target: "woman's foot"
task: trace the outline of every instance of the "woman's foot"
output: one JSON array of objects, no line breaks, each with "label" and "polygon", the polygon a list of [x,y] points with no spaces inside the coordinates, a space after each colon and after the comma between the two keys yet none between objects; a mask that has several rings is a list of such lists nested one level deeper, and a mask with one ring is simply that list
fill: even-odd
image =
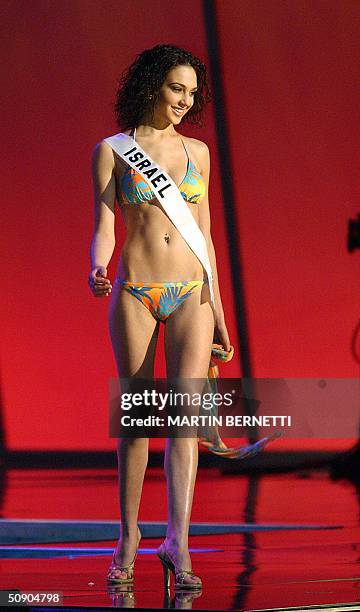
[{"label": "woman's foot", "polygon": [[175,579],[175,589],[200,589],[202,586],[202,580],[192,572],[191,559],[187,548],[180,548],[175,545],[168,543],[166,539],[160,546],[157,551],[157,553],[163,565],[165,581],[168,588],[169,584],[169,571],[173,572]]},{"label": "woman's foot", "polygon": [[108,570],[107,579],[109,582],[122,584],[126,584],[133,581],[134,569],[134,565],[141,536],[141,533],[138,527],[138,529],[135,537],[130,535],[122,536],[113,554],[112,562]]},{"label": "woman's foot", "polygon": [[141,538],[141,533],[139,528],[137,528],[137,531],[131,534],[124,535],[119,539],[118,543],[114,552],[114,558],[115,562],[119,565],[126,565],[132,562],[133,557],[137,550],[139,542]]}]

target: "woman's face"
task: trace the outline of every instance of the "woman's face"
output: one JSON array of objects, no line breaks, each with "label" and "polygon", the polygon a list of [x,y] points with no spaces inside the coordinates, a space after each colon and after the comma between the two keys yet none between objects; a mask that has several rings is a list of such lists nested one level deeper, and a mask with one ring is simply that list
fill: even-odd
[{"label": "woman's face", "polygon": [[159,93],[159,98],[154,109],[154,118],[166,120],[175,125],[179,124],[184,116],[190,109],[194,102],[194,97],[197,86],[197,78],[195,70],[190,65],[179,65],[169,71]]}]

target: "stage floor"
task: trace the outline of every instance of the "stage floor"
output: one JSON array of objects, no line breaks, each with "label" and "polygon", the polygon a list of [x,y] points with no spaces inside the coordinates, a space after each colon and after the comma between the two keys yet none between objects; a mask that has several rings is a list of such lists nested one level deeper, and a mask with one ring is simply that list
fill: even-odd
[{"label": "stage floor", "polygon": [[192,516],[192,533],[190,543],[194,571],[203,578],[203,590],[195,595],[164,593],[161,565],[154,553],[166,526],[166,501],[164,476],[161,468],[149,468],[146,475],[139,521],[143,534],[135,569],[134,587],[107,587],[105,577],[118,531],[118,509],[116,471],[111,469],[9,470],[3,473],[2,492],[2,519],[0,523],[1,589],[25,592],[63,592],[63,606],[95,608],[126,607],[158,609],[171,607],[202,610],[257,610],[294,607],[317,606],[352,603],[354,607],[345,609],[360,609],[360,565],[359,490],[348,480],[333,481],[326,470],[303,470],[285,474],[245,475],[223,474],[216,468],[199,469]]}]

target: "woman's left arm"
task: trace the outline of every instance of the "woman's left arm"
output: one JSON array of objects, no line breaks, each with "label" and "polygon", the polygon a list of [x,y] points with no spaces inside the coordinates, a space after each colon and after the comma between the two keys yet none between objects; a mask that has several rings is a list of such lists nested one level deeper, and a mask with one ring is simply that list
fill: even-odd
[{"label": "woman's left arm", "polygon": [[225,351],[230,351],[230,342],[228,332],[226,327],[223,307],[220,293],[217,268],[215,251],[211,235],[211,225],[208,192],[209,194],[210,158],[209,149],[205,143],[201,143],[201,147],[199,142],[199,156],[200,170],[206,186],[206,192],[205,196],[199,205],[199,225],[201,230],[205,237],[207,245],[210,262],[212,267],[215,305],[215,322],[214,339],[224,346]]}]

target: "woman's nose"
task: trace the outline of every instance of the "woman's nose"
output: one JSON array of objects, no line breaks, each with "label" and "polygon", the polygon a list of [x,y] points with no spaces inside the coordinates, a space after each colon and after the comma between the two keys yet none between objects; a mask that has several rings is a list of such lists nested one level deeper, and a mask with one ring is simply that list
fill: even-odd
[{"label": "woman's nose", "polygon": [[191,98],[190,94],[183,92],[183,94],[181,98],[181,104],[184,106],[191,106]]}]

